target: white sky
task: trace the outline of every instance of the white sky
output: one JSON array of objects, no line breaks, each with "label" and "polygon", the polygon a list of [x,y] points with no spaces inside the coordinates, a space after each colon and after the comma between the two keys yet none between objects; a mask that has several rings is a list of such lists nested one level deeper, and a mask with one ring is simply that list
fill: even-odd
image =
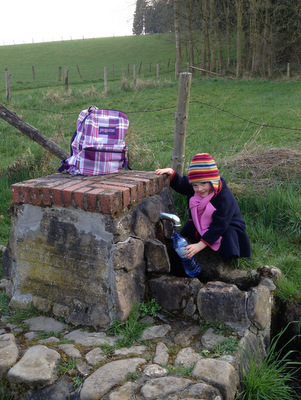
[{"label": "white sky", "polygon": [[0,46],[12,44],[35,43],[62,40],[119,36],[125,36],[132,35],[133,17],[135,10],[136,0],[62,0],[14,0],[4,9],[2,6],[0,25]]}]

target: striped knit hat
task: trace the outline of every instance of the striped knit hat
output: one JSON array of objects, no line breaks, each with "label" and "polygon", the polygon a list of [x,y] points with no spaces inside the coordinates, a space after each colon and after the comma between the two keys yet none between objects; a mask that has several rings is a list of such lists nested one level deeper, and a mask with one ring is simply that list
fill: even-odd
[{"label": "striped knit hat", "polygon": [[189,181],[191,184],[199,182],[210,182],[212,185],[215,193],[217,192],[219,187],[220,177],[216,163],[210,155],[206,153],[199,153],[201,154],[196,154],[193,158],[189,167],[188,175]]}]

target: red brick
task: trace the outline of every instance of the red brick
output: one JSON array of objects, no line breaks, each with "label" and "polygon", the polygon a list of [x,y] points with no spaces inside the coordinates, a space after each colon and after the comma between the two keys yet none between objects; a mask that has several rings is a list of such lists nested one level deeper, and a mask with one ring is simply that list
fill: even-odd
[{"label": "red brick", "polygon": [[20,203],[22,202],[20,197],[19,190],[20,186],[17,184],[13,184],[15,185],[11,185],[12,201],[15,203]]},{"label": "red brick", "polygon": [[46,187],[42,187],[41,194],[41,201],[42,205],[47,206],[51,206],[52,204],[52,200],[51,193],[50,189]]},{"label": "red brick", "polygon": [[35,187],[30,189],[31,200],[31,204],[39,206],[40,204],[41,206],[41,196],[40,189],[39,187]]},{"label": "red brick", "polygon": [[87,211],[95,212],[99,212],[98,199],[98,195],[106,190],[104,189],[97,188],[97,189],[90,190],[90,191],[86,193]]},{"label": "red brick", "polygon": [[89,191],[90,189],[90,187],[84,187],[76,190],[73,194],[74,200],[76,207],[84,210],[87,208],[85,204],[85,193]]},{"label": "red brick", "polygon": [[52,198],[53,204],[54,206],[61,207],[63,206],[62,197],[62,193],[61,189],[57,188],[52,188],[51,190],[52,194]]},{"label": "red brick", "polygon": [[73,181],[73,185],[63,185],[61,186],[62,192],[62,197],[63,205],[66,207],[73,207],[72,196],[75,192],[84,187],[88,186],[91,181],[82,181],[75,184]]},{"label": "red brick", "polygon": [[115,185],[115,184],[118,186],[122,186],[126,187],[130,189],[130,196],[128,205],[129,204],[135,204],[133,203],[137,202],[137,184],[135,184],[128,182],[126,178],[123,176],[119,176],[121,177],[115,177],[118,179],[114,180],[110,180],[109,183]]},{"label": "red brick", "polygon": [[122,193],[123,192],[119,191],[108,190],[108,191],[99,195],[101,208],[101,213],[106,214],[112,215],[121,210],[122,208],[123,201],[122,200]]},{"label": "red brick", "polygon": [[21,202],[25,204],[29,204],[31,203],[30,188],[30,187],[25,186],[21,186],[20,189],[20,194]]},{"label": "red brick", "polygon": [[124,187],[122,184],[117,186],[118,182],[117,184],[111,184],[111,182],[107,183],[103,182],[98,182],[100,183],[95,183],[90,187],[96,187],[110,189],[115,189],[122,192],[122,207],[119,209],[126,208],[130,203],[130,191],[128,187]]},{"label": "red brick", "polygon": [[131,192],[131,204],[133,204],[137,201],[141,201],[143,199],[144,195],[144,187],[142,182],[138,182],[136,184],[136,180],[138,181],[138,179],[134,179],[133,180],[131,176],[127,176],[121,175],[116,177],[119,180],[124,182],[125,181],[127,185],[129,185],[131,180],[135,182],[134,184],[130,184],[132,185]]}]

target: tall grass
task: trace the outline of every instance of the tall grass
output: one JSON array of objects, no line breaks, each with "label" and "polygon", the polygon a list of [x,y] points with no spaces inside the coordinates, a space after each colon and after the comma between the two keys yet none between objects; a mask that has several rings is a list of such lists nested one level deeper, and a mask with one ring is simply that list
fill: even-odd
[{"label": "tall grass", "polygon": [[286,350],[289,346],[297,337],[292,338],[279,348],[282,337],[288,326],[272,339],[266,358],[260,359],[258,353],[248,355],[249,366],[243,370],[243,376],[242,380],[243,390],[239,395],[239,399],[244,400],[289,400],[298,399],[299,397],[295,389],[301,385],[296,379],[296,375],[301,367],[301,362],[296,361],[292,361],[292,357],[296,350]]}]

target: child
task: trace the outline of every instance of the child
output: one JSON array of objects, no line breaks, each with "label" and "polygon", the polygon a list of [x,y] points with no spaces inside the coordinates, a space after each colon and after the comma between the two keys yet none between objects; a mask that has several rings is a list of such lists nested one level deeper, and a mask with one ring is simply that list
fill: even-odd
[{"label": "child", "polygon": [[224,262],[233,258],[250,257],[250,244],[248,236],[246,232],[246,225],[243,219],[237,202],[229,188],[228,188],[224,179],[220,177],[216,164],[212,157],[206,153],[201,153],[194,156],[189,167],[188,176],[182,177],[170,168],[159,169],[154,172],[158,175],[167,174],[170,178],[170,186],[177,192],[187,196],[189,207],[189,219],[184,225],[181,231],[181,235],[185,237],[192,243],[186,247],[186,257],[190,258],[208,246],[219,253]]}]

